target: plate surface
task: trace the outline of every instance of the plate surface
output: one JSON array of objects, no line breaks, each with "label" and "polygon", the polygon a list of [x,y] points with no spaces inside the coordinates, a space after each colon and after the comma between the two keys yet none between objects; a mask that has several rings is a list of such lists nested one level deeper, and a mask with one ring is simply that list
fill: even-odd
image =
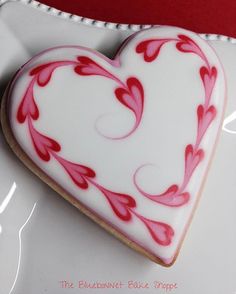
[{"label": "plate surface", "polygon": [[[10,151],[0,133],[0,287],[0,293],[29,293],[40,294],[45,292],[56,293],[100,293],[102,289],[82,288],[97,283],[105,283],[104,293],[165,293],[167,288],[174,288],[168,292],[186,294],[205,293],[209,294],[236,293],[235,269],[236,255],[236,230],[233,226],[236,221],[236,187],[235,183],[236,169],[234,162],[236,150],[236,45],[229,41],[224,43],[225,38],[218,38],[221,40],[209,41],[221,59],[225,68],[228,84],[228,102],[224,126],[218,147],[200,203],[176,263],[170,268],[163,268],[151,262],[119,242],[79,212],[31,174]],[[29,5],[18,2],[8,2],[0,7],[0,89],[1,93],[12,75],[18,67],[39,51],[53,46],[78,44],[94,48],[111,57],[122,41],[138,27],[119,26],[120,30],[115,30],[116,25],[107,28],[99,22],[93,25],[80,22],[79,17],[76,22],[68,20],[69,16],[51,17],[59,12],[50,9],[50,13],[44,13],[45,6],[40,5],[40,9],[34,9],[35,1]],[[148,282],[149,289],[138,289],[133,287],[145,287]],[[69,282],[74,282],[74,288],[69,288]],[[111,289],[111,283],[116,283],[116,289]],[[207,38],[215,39],[214,35]]]}]

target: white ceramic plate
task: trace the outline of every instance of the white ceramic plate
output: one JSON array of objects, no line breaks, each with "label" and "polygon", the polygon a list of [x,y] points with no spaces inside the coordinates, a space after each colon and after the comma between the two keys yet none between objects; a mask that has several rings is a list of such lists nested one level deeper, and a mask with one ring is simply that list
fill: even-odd
[{"label": "white ceramic plate", "polygon": [[[228,102],[224,129],[200,203],[176,263],[170,268],[164,268],[153,263],[119,242],[83,215],[30,173],[10,151],[0,133],[0,293],[31,294],[58,293],[166,293],[169,286],[168,293],[195,294],[236,294],[236,227],[236,149],[236,49],[235,40],[226,37],[210,35],[203,35],[215,49],[220,57],[225,68],[228,84]],[[52,46],[70,44],[78,44],[94,48],[111,57],[126,36],[143,26],[107,24],[63,13],[33,1],[23,1],[11,2],[7,1],[0,9],[0,94],[17,68],[37,52]],[[105,283],[107,288],[103,290],[99,289],[77,288],[84,283]],[[128,285],[144,286],[148,282],[149,289],[131,289]],[[62,287],[70,285],[59,281],[74,282],[74,289]],[[117,283],[118,288],[122,282],[121,288],[111,289],[108,284]],[[173,290],[169,291],[172,283]]]}]

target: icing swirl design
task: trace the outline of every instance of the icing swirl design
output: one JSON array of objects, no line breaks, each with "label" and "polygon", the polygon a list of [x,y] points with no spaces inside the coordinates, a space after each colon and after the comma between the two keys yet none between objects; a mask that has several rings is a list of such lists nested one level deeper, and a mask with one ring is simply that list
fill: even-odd
[{"label": "icing swirl design", "polygon": [[[167,27],[157,27],[136,34],[124,45],[115,58],[111,60],[88,48],[73,46],[51,49],[37,56],[24,66],[13,81],[8,95],[10,120],[12,131],[17,142],[42,171],[51,178],[72,196],[97,214],[103,220],[136,244],[166,264],[171,264],[175,257],[197,201],[197,196],[206,173],[223,115],[225,88],[223,70],[213,50],[198,36],[182,29]],[[183,142],[171,140],[177,146],[173,146],[173,174],[177,176],[177,181],[167,174],[167,180],[151,193],[144,184],[145,180],[140,173],[150,164],[155,166],[160,160],[167,172],[172,163],[165,164],[167,154],[156,156],[157,150],[152,147],[149,155],[149,145],[144,143],[146,138],[154,140],[154,146],[158,148],[158,135],[155,131],[156,118],[154,105],[160,109],[168,103],[162,99],[156,100],[156,96],[162,98],[150,81],[156,81],[156,73],[162,74],[166,51],[176,59],[176,64],[181,64],[184,69],[176,79],[186,79],[181,74],[186,72],[185,66],[191,60],[191,64],[188,68],[192,85],[186,85],[187,91],[183,91],[185,96],[191,92],[194,95],[182,100],[177,97],[179,110],[188,112],[193,111],[194,118],[187,129],[191,129]],[[80,134],[86,134],[86,138],[75,140],[78,151],[70,156],[66,135],[58,136],[49,134],[47,123],[50,123],[47,112],[48,106],[47,101],[51,94],[59,93],[54,86],[54,81],[66,83],[68,75],[76,82],[86,85],[83,90],[77,86],[75,95],[81,97],[86,95],[91,81],[96,81],[96,89],[90,92],[95,95],[103,89],[98,88],[99,83],[107,86],[106,99],[110,103],[108,107],[100,106],[100,100],[96,101],[99,111],[93,111],[91,116],[84,114],[85,122],[92,121],[94,130],[87,132],[87,126],[83,125],[84,130]],[[116,131],[114,126],[109,126],[115,132],[110,135],[98,128],[99,112],[114,106],[133,119],[130,127],[120,119],[119,123],[124,123],[126,131],[119,135],[114,135]],[[101,154],[113,155],[113,150],[119,151],[122,147],[122,160],[127,160],[128,170],[123,178],[121,169],[110,176],[115,166],[106,166],[107,172],[103,172],[102,160],[94,162]],[[86,141],[90,135],[95,136],[87,144],[100,144],[105,148],[90,160],[89,152],[83,153],[77,144],[83,143],[85,151],[87,147]],[[84,97],[85,108],[90,109],[89,101]],[[96,201],[93,202],[92,190],[96,193]],[[76,100],[76,107],[80,107],[82,102]],[[158,85],[161,92],[166,85]],[[148,179],[151,184],[155,186],[157,182]],[[56,175],[55,165],[60,169]],[[69,119],[69,112],[63,119]],[[39,124],[46,120],[42,128]],[[126,155],[124,148],[130,149]],[[140,141],[143,149],[139,150]],[[75,94],[72,90],[67,93]],[[138,70],[134,67],[138,63]],[[94,150],[90,147],[90,154]],[[130,62],[130,68],[126,65]],[[179,87],[177,82],[173,84]]]}]

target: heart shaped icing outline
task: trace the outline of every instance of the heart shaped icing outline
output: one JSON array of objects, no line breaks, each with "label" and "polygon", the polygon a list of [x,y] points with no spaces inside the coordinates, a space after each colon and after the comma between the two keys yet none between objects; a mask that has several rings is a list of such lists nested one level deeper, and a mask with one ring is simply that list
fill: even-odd
[{"label": "heart shaped icing outline", "polygon": [[[129,77],[125,83],[120,80],[98,64],[85,56],[77,56],[77,60],[68,60],[58,61],[38,66],[30,71],[30,75],[32,79],[18,108],[17,117],[18,122],[22,124],[27,120],[29,132],[36,152],[41,159],[49,162],[52,156],[56,159],[70,176],[73,182],[81,189],[87,189],[89,184],[99,189],[108,201],[115,214],[123,221],[128,221],[134,216],[140,219],[147,228],[153,238],[159,245],[168,246],[171,242],[174,232],[170,225],[164,223],[149,219],[141,215],[135,210],[136,204],[135,200],[132,196],[121,193],[111,191],[102,186],[94,180],[96,173],[89,167],[68,161],[57,154],[61,149],[60,144],[53,139],[39,133],[33,126],[33,122],[39,118],[40,113],[34,98],[33,88],[35,84],[41,87],[45,87],[49,83],[54,71],[61,66],[74,66],[74,72],[79,75],[83,76],[92,75],[99,75],[116,81],[119,85],[115,92],[116,99],[135,114],[136,121],[134,127],[126,135],[116,138],[109,139],[124,139],[131,135],[138,127],[142,117],[144,98],[144,94],[142,86],[139,80],[134,77]],[[214,106],[209,104],[211,96],[217,76],[217,68],[211,67],[206,57],[197,44],[190,37],[183,35],[179,35],[175,38],[169,38],[158,40],[145,40],[136,47],[136,53],[142,55],[145,62],[153,62],[158,56],[163,46],[169,42],[176,42],[176,49],[184,53],[192,53],[198,55],[203,61],[206,64],[200,68],[199,72],[205,91],[205,103],[198,106],[197,110],[198,122],[198,127],[196,140],[195,144],[188,144],[185,149],[185,173],[183,182],[180,188],[176,185],[171,185],[166,191],[159,195],[150,195],[141,189],[138,185],[136,178],[136,174],[141,167],[134,173],[134,183],[138,191],[144,196],[157,203],[173,207],[178,207],[184,205],[188,202],[190,195],[184,189],[196,168],[204,157],[204,151],[199,146],[204,135],[210,125],[216,116],[216,110]],[[113,65],[119,65],[119,53],[113,61],[101,56]],[[131,36],[123,45],[120,51],[124,49],[125,45],[133,36]],[[77,46],[99,55],[98,53],[92,50]],[[176,199],[179,195],[182,201],[176,203]],[[149,45],[156,47],[148,51]],[[10,96],[10,89],[9,88],[6,96]],[[123,95],[130,95],[126,100]],[[131,90],[135,88],[136,94]],[[135,101],[136,97],[140,98]],[[132,97],[135,102],[131,101]]]}]

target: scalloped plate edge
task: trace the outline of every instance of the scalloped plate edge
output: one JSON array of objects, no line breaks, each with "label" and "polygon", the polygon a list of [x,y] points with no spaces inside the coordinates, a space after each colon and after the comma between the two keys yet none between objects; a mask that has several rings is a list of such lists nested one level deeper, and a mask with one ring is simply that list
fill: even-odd
[{"label": "scalloped plate edge", "polygon": [[[140,30],[150,28],[154,26],[150,24],[127,24],[108,22],[89,18],[73,14],[62,11],[55,8],[39,2],[34,0],[0,0],[0,9],[5,4],[12,2],[17,2],[31,7],[53,16],[57,17],[77,23],[83,24],[89,26],[94,26],[98,28],[105,28],[113,30],[130,31],[136,32]],[[198,35],[200,35],[203,39],[211,41],[219,41],[228,42],[236,44],[236,38],[231,37],[219,34],[212,34],[202,33]]]}]

